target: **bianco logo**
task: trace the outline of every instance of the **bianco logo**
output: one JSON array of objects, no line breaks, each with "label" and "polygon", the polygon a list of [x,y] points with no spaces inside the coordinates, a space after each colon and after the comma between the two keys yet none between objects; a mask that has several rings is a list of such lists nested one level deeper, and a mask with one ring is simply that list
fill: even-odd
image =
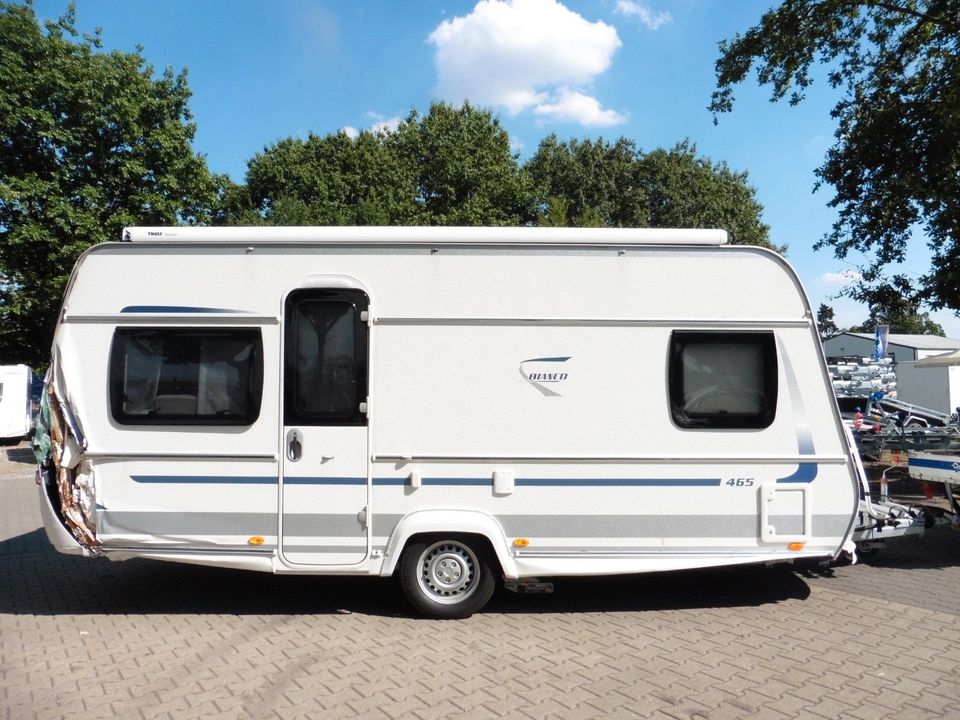
[{"label": "bianco logo", "polygon": [[556,386],[568,379],[569,373],[563,368],[563,364],[570,360],[570,356],[564,357],[552,357],[528,359],[521,362],[519,366],[519,370],[522,377],[545,396],[556,397],[562,394],[554,388],[546,387],[547,384]]}]

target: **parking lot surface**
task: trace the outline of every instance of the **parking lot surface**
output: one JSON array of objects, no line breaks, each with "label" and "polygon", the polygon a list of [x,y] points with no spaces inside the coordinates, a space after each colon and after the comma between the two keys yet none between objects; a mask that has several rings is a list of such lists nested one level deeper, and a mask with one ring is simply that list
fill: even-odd
[{"label": "parking lot surface", "polygon": [[422,620],[411,615],[393,581],[362,578],[288,577],[142,561],[115,562],[59,556],[49,547],[40,524],[30,451],[24,446],[0,449],[0,719],[167,718],[642,718],[723,720],[729,718],[846,718],[862,720],[960,717],[960,534],[940,525],[920,539],[902,539],[861,565],[831,569],[745,568],[557,582],[554,596],[517,596],[500,589],[484,612],[462,621]]}]

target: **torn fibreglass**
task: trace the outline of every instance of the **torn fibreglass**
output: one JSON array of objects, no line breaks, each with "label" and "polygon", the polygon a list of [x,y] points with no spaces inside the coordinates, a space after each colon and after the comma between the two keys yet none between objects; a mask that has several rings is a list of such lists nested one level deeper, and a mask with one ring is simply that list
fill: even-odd
[{"label": "torn fibreglass", "polygon": [[100,553],[100,542],[96,536],[96,493],[94,473],[90,463],[83,458],[84,447],[76,423],[70,416],[70,412],[63,399],[56,381],[57,374],[53,366],[48,375],[41,401],[33,444],[38,463],[48,469],[60,499],[60,515],[66,526],[84,549],[85,553],[96,555]]}]

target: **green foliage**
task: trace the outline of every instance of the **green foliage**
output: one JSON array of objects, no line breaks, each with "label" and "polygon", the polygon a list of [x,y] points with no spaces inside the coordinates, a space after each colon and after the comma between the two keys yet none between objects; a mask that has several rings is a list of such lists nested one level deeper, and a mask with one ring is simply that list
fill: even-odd
[{"label": "green foliage", "polygon": [[542,197],[540,224],[580,226],[722,228],[727,230],[733,243],[765,246],[784,252],[786,248],[771,246],[768,227],[760,221],[762,209],[744,173],[733,172],[725,163],[714,163],[707,158],[697,156],[695,146],[685,140],[669,150],[659,149],[643,155],[629,139],[621,138],[612,144],[600,139],[562,142],[552,135],[544,139],[526,166]]},{"label": "green foliage", "polygon": [[216,198],[216,181],[208,175],[204,160],[192,152],[190,145],[195,129],[186,104],[190,96],[184,71],[176,75],[169,68],[157,78],[140,53],[100,52],[99,36],[78,38],[72,5],[58,22],[47,22],[41,29],[32,7],[0,2],[0,271],[0,362],[46,363],[51,332],[68,275],[78,255],[93,243],[119,239],[122,226],[207,221]]},{"label": "green foliage", "polygon": [[825,341],[841,332],[835,322],[835,315],[834,310],[831,306],[821,303],[817,312],[816,319],[821,341]]},{"label": "green foliage", "polygon": [[772,99],[800,103],[814,78],[813,65],[826,65],[828,82],[844,94],[830,114],[838,121],[835,141],[818,171],[818,184],[831,184],[836,192],[830,204],[839,209],[839,219],[816,247],[831,247],[840,259],[852,251],[866,254],[869,263],[861,271],[866,281],[850,293],[865,302],[876,289],[908,286],[906,276],[884,277],[885,266],[904,260],[908,241],[918,225],[923,227],[934,255],[931,270],[913,290],[911,302],[960,310],[960,80],[960,0],[786,0],[763,15],[758,24],[721,46],[717,64],[717,86],[710,108],[717,114],[733,108],[733,88],[756,68],[759,82],[772,86]]},{"label": "green foliage", "polygon": [[533,202],[532,186],[509,148],[509,136],[491,112],[477,109],[465,102],[459,109],[444,103],[434,103],[425,117],[413,111],[397,130],[397,140],[402,155],[413,164],[417,180],[418,200],[421,204],[423,224],[442,225],[515,225],[527,223],[532,218]]},{"label": "green foliage", "polygon": [[[418,214],[415,179],[411,168],[399,154],[396,139],[391,134],[363,132],[355,140],[340,132],[322,137],[310,134],[306,140],[289,138],[267,148],[248,163],[247,184],[252,201],[252,208],[262,213],[262,222],[275,225],[361,225],[414,224]],[[229,218],[234,224],[249,224],[249,211]]]},{"label": "green foliage", "polygon": [[621,138],[611,145],[602,139],[562,142],[553,133],[542,140],[536,152],[525,166],[544,199],[541,224],[579,226],[592,226],[591,220],[604,227],[646,227],[650,225],[647,201],[643,183],[639,177],[638,152],[633,141]]},{"label": "green foliage", "polygon": [[945,331],[940,325],[929,317],[929,312],[920,312],[918,303],[908,297],[896,287],[883,286],[869,291],[869,295],[865,298],[870,307],[869,317],[860,325],[852,327],[848,331],[873,333],[877,325],[884,324],[889,325],[890,333],[936,335],[945,337]]},{"label": "green foliage", "polygon": [[[358,225],[516,225],[526,222],[532,214],[532,187],[509,149],[509,137],[491,113],[465,104],[459,108],[436,102],[424,116],[412,111],[395,131],[362,132],[354,139],[341,132],[321,137],[312,134],[305,140],[289,138],[269,147],[249,161],[247,179],[252,205],[269,224]],[[228,213],[233,222],[242,221],[244,214]]]}]

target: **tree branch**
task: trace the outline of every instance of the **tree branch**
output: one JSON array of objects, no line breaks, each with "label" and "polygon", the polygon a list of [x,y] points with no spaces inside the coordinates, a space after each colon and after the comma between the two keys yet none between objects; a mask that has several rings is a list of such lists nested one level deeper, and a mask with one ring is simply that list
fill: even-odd
[{"label": "tree branch", "polygon": [[958,23],[952,23],[943,17],[930,15],[913,9],[882,0],[857,0],[857,4],[862,4],[868,7],[873,7],[904,15],[926,22],[947,27],[956,27]]}]

